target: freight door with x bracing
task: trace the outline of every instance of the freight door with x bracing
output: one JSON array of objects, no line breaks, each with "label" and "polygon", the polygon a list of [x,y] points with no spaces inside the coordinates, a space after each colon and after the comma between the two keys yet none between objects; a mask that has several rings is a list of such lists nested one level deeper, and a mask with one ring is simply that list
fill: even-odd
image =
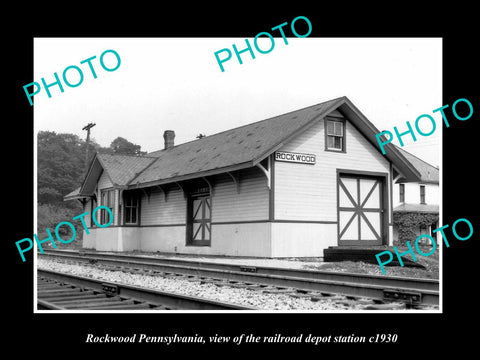
[{"label": "freight door with x bracing", "polygon": [[355,174],[345,174],[339,173],[337,189],[338,191],[338,241],[339,245],[382,245],[386,223],[385,225],[386,192],[384,188],[385,180],[385,176],[374,176]]}]

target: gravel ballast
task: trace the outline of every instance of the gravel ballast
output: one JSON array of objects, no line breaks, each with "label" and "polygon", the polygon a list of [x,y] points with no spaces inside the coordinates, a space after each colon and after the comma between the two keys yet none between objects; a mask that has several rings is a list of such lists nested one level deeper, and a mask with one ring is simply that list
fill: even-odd
[{"label": "gravel ballast", "polygon": [[219,286],[209,283],[200,283],[200,281],[190,281],[182,279],[175,279],[152,275],[136,274],[120,271],[112,271],[98,268],[93,265],[64,263],[51,259],[38,258],[37,263],[38,269],[48,270],[91,278],[109,282],[120,283],[168,292],[171,292],[194,297],[199,297],[254,307],[261,310],[331,310],[335,311],[348,310],[361,310],[363,304],[345,300],[338,296],[313,301],[308,298],[298,298],[283,294],[270,294],[242,288],[237,288],[226,286]]}]

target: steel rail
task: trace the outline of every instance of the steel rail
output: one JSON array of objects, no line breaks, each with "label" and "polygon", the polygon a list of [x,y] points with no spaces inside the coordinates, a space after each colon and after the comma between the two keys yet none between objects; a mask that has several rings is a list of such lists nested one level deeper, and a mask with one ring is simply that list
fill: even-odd
[{"label": "steel rail", "polygon": [[139,269],[143,269],[208,278],[212,278],[234,282],[259,283],[279,287],[290,287],[304,290],[342,294],[343,295],[411,302],[433,305],[439,305],[439,280],[407,278],[388,276],[379,276],[366,274],[340,273],[310,270],[290,269],[270,267],[257,267],[198,261],[135,256],[120,254],[96,253],[79,253],[59,251],[45,251],[45,255],[59,256],[68,259],[101,263],[121,268],[126,266]]},{"label": "steel rail", "polygon": [[[99,293],[105,293],[111,297],[115,297],[140,303],[147,303],[154,307],[158,306],[175,310],[257,310],[254,308],[230,303],[173,293],[143,288],[135,286],[118,283],[109,282],[73,275],[60,273],[48,270],[37,269],[37,277],[44,279],[54,280],[59,283],[66,284],[66,290],[38,291],[37,303],[39,309],[69,310],[69,306],[75,308],[82,309],[82,300],[78,295],[81,291],[76,292],[77,295],[71,302],[68,297],[75,296],[67,290],[68,286]],[[120,303],[102,306],[96,298],[89,300],[83,300],[84,308],[88,310],[89,307],[102,307],[106,310],[113,309],[122,307]]]}]

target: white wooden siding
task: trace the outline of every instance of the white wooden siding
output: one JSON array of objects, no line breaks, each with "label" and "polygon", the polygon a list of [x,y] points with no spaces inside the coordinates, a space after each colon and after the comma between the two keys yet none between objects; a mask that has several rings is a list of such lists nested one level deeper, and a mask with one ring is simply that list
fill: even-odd
[{"label": "white wooden siding", "polygon": [[[420,204],[420,185],[425,185],[425,203],[431,205],[439,205],[439,184],[425,184],[414,182],[416,183],[404,183],[405,187],[405,199],[404,203],[413,204]],[[393,201],[394,206],[400,205],[399,192],[399,184],[394,184]]]},{"label": "white wooden siding", "polygon": [[238,193],[235,183],[228,175],[218,176],[214,178],[214,191],[212,199],[212,222],[229,222],[259,220],[268,220],[269,216],[269,191],[266,176],[257,168],[242,170],[240,177],[240,192]]},{"label": "white wooden siding", "polygon": [[[212,222],[231,222],[257,220],[268,220],[269,214],[269,192],[265,175],[258,169],[254,168],[242,171],[240,177],[240,193],[237,192],[236,185],[228,175],[221,175],[217,176],[211,180],[214,186],[212,201]],[[151,192],[149,199],[144,193],[141,198],[140,209],[141,225],[160,225],[185,224],[186,220],[187,204],[182,190],[178,189],[167,190],[167,201],[165,201],[164,193],[159,190]]]},{"label": "white wooden siding", "polygon": [[155,225],[178,224],[186,224],[186,201],[182,190],[178,189],[168,191],[167,200],[166,202],[164,195],[161,191],[152,192],[149,199],[144,194],[141,198],[141,215],[141,225]]},{"label": "white wooden siding", "polygon": [[275,161],[275,176],[274,180],[275,194],[275,220],[336,221],[337,221],[337,169],[346,169],[364,171],[389,173],[389,163],[347,119],[346,124],[346,153],[325,150],[324,120],[322,120],[284,146],[279,151],[316,154],[316,165],[310,165]]},{"label": "white wooden siding", "polygon": [[104,171],[103,171],[98,181],[98,183],[97,185],[99,190],[113,187],[113,185],[110,180],[106,172]]}]

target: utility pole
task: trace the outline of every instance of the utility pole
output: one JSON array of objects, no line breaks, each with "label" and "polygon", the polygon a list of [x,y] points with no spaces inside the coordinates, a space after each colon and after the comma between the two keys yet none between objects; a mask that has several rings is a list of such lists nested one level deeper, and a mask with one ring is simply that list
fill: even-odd
[{"label": "utility pole", "polygon": [[95,123],[90,123],[88,124],[81,129],[87,131],[86,146],[86,153],[84,166],[85,170],[85,174],[86,173],[88,169],[87,170],[89,153],[90,134],[90,129],[96,125]]}]

